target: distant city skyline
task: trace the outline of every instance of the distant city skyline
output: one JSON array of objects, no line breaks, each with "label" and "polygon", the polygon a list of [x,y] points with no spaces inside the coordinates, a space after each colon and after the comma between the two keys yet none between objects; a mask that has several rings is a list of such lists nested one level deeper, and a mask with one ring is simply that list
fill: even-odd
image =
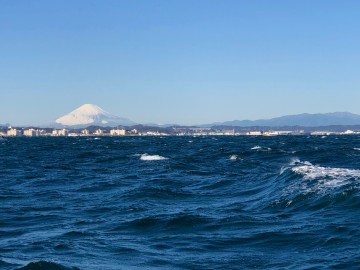
[{"label": "distant city skyline", "polygon": [[128,118],[138,123],[175,124],[192,125],[237,120],[267,119],[279,116],[306,113],[349,112],[360,114],[359,100],[360,72],[360,20],[358,13],[360,1],[260,1],[222,1],[200,0],[165,1],[129,0],[118,1],[68,0],[56,2],[40,0],[36,1],[2,1],[0,5],[0,124],[7,123],[14,125],[46,124],[86,103],[93,103],[115,115]]}]

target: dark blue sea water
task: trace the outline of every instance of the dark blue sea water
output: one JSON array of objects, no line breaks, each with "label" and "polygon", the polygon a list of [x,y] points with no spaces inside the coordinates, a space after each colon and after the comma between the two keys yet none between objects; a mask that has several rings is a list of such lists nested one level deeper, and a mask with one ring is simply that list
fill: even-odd
[{"label": "dark blue sea water", "polygon": [[0,142],[0,269],[79,269],[83,270],[146,269],[360,269],[360,136],[336,136],[220,137],[119,137],[9,138]]}]

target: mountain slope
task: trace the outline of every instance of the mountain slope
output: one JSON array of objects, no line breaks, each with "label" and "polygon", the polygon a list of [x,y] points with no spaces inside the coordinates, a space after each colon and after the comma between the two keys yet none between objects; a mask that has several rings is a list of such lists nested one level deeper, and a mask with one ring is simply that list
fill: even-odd
[{"label": "mountain slope", "polygon": [[93,125],[104,126],[114,126],[121,125],[128,126],[135,125],[136,123],[128,119],[116,116],[109,113],[97,106],[92,104],[84,104],[70,113],[59,118],[55,122],[58,124],[64,126],[77,127]]},{"label": "mountain slope", "polygon": [[257,126],[295,126],[314,127],[318,126],[341,125],[360,125],[360,115],[350,113],[346,112],[334,112],[336,113],[313,114],[303,113],[305,114],[283,116],[270,119],[252,120],[238,120],[223,122],[213,123],[212,126],[244,126],[242,127]]}]

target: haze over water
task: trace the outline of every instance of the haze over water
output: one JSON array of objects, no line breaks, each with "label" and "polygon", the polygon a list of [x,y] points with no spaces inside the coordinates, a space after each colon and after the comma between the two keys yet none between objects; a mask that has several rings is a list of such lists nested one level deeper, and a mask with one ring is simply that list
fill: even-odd
[{"label": "haze over water", "polygon": [[14,270],[33,262],[34,269],[40,269],[43,260],[57,263],[59,267],[77,267],[83,270],[148,269],[358,269],[360,262],[360,162],[360,136],[291,136],[265,137],[232,136],[202,137],[67,137],[10,138],[0,142],[0,269]]}]

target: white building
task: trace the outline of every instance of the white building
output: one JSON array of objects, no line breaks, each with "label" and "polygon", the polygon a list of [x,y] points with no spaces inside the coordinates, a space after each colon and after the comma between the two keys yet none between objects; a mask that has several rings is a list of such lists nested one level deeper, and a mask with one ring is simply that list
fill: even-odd
[{"label": "white building", "polygon": [[85,129],[83,131],[82,129],[82,134],[85,135],[89,135],[90,134],[89,130]]},{"label": "white building", "polygon": [[66,136],[68,135],[68,131],[66,129],[58,130],[54,129],[56,130],[53,130],[52,135],[55,136]]},{"label": "white building", "polygon": [[24,136],[31,136],[29,137],[34,136],[39,136],[40,134],[39,130],[31,129],[26,129],[28,130],[24,130]]},{"label": "white building", "polygon": [[124,129],[114,129],[110,130],[110,135],[115,136],[115,135],[119,135],[122,136],[126,134],[126,130]]},{"label": "white building", "polygon": [[99,129],[97,129],[94,134],[97,135],[103,135],[103,130]]},{"label": "white building", "polygon": [[249,131],[251,132],[247,132],[246,135],[254,136],[258,136],[262,135],[262,132],[260,131]]},{"label": "white building", "polygon": [[315,132],[311,132],[310,135],[321,136],[325,135],[329,135],[334,134],[332,132],[322,131],[313,131]]},{"label": "white building", "polygon": [[61,129],[63,130],[59,130],[59,136],[67,136],[68,135],[68,131],[65,129]]},{"label": "white building", "polygon": [[265,136],[271,136],[286,135],[290,135],[294,132],[290,131],[278,131],[274,130],[276,131],[267,131],[262,134]]},{"label": "white building", "polygon": [[21,130],[13,129],[11,129],[7,131],[7,135],[10,136],[21,136],[22,134]]}]

